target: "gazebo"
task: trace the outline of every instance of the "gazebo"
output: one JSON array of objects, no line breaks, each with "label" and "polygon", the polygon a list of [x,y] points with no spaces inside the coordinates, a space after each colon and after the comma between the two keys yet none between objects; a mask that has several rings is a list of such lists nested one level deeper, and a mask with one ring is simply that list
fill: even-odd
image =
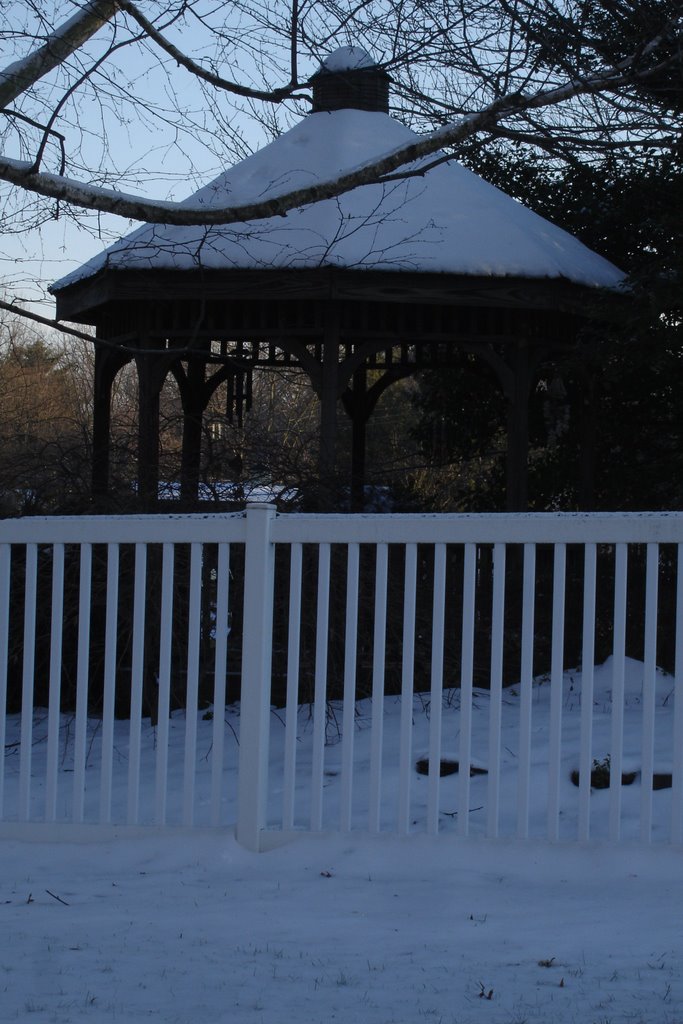
[{"label": "gazebo", "polygon": [[[181,496],[185,509],[197,501],[203,416],[214,392],[225,383],[237,414],[249,400],[252,375],[264,368],[286,365],[303,369],[320,402],[319,453],[320,507],[327,507],[336,460],[338,407],[341,402],[352,423],[352,497],[355,510],[363,507],[365,427],[381,393],[394,381],[426,368],[448,367],[462,350],[475,353],[493,368],[501,385],[508,412],[507,505],[510,510],[525,509],[529,394],[539,362],[572,344],[594,290],[618,288],[623,273],[577,240],[452,160],[425,170],[434,157],[407,167],[406,175],[294,210],[284,217],[217,227],[142,226],[54,285],[58,319],[96,326],[93,492],[99,498],[108,492],[111,388],[120,369],[134,358],[139,382],[138,491],[144,508],[155,507],[159,473],[159,396],[168,373],[177,381],[183,409]],[[313,111],[288,132],[221,175],[185,202],[210,207],[258,201],[334,178],[417,138],[414,132],[388,115],[389,76],[361,49],[346,46],[329,56],[313,79]]]}]

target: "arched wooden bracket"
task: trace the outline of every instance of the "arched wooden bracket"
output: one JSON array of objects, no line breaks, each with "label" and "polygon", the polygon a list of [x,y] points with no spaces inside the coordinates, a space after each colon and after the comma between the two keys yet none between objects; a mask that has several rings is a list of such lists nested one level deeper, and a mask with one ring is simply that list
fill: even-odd
[{"label": "arched wooden bracket", "polygon": [[110,457],[111,401],[113,385],[117,375],[124,366],[131,361],[132,355],[107,346],[99,346],[95,342],[95,355],[93,405],[93,441],[92,486],[93,503],[98,504],[107,496],[109,485]]},{"label": "arched wooden bracket", "polygon": [[366,436],[367,424],[381,396],[392,384],[413,374],[415,370],[411,367],[396,365],[382,374],[371,386],[367,389],[367,371],[364,366],[356,369],[353,376],[353,387],[345,389],[341,397],[344,408],[352,423],[351,474],[351,509],[355,512],[362,512],[365,504],[366,450]]}]

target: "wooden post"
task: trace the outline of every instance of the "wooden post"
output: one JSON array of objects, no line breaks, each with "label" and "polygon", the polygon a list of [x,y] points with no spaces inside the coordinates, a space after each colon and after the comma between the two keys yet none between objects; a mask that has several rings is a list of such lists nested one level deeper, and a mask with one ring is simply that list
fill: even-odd
[{"label": "wooden post", "polygon": [[188,364],[186,377],[181,392],[184,418],[181,466],[181,508],[185,510],[197,508],[200,472],[203,416],[207,402],[205,383],[205,365],[202,360],[193,359]]},{"label": "wooden post", "polygon": [[507,408],[507,431],[506,506],[508,512],[522,512],[528,509],[528,470],[529,418],[528,409],[531,378],[528,347],[524,341],[515,346],[512,364],[511,387],[506,388]]},{"label": "wooden post", "polygon": [[113,383],[119,371],[131,357],[96,344],[95,353],[93,408],[93,455],[91,484],[94,501],[107,497],[109,485],[110,452],[111,401]]},{"label": "wooden post", "polygon": [[318,470],[318,505],[321,510],[329,511],[333,509],[336,462],[337,419],[337,403],[339,395],[339,316],[336,304],[331,303],[323,341],[322,369],[320,393],[320,440]]},{"label": "wooden post", "polygon": [[389,368],[367,389],[367,366],[362,366],[355,371],[353,377],[353,388],[347,387],[342,395],[342,402],[352,424],[351,467],[351,511],[360,513],[365,509],[366,452],[367,425],[380,398],[390,385],[414,372],[413,367],[399,366]]},{"label": "wooden post", "polygon": [[138,498],[143,511],[150,511],[156,508],[158,500],[159,468],[159,419],[160,391],[164,380],[154,356],[144,355],[136,358],[138,380]]},{"label": "wooden post", "polygon": [[580,436],[581,440],[579,458],[579,508],[584,511],[592,511],[595,506],[595,441],[597,425],[597,375],[595,369],[587,366],[585,373],[580,400]]},{"label": "wooden post", "polygon": [[363,512],[364,506],[366,439],[366,426],[368,415],[365,407],[366,386],[367,382],[365,366],[355,371],[353,378],[353,399],[351,412],[352,428],[351,467],[351,512]]}]

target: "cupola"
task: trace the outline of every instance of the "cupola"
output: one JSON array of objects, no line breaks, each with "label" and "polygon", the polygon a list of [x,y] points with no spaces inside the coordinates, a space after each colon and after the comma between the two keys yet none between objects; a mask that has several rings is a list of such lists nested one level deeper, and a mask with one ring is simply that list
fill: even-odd
[{"label": "cupola", "polygon": [[346,46],[340,48],[327,57],[311,80],[313,87],[313,99],[312,112],[333,111],[347,108],[388,113],[390,75],[376,64],[366,51],[359,47]]}]

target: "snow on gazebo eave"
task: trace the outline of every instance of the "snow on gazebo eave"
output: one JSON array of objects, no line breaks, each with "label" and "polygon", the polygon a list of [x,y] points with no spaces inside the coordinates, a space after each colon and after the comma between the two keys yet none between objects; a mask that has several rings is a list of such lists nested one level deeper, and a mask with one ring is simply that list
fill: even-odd
[{"label": "snow on gazebo eave", "polygon": [[[345,195],[293,210],[285,217],[214,227],[142,226],[52,286],[54,294],[109,270],[195,270],[270,269],[289,270],[325,267],[495,278],[556,279],[590,287],[617,289],[625,279],[623,273],[562,229],[542,218],[456,162],[451,160],[422,174],[387,183],[362,186]],[[221,175],[183,202],[187,205],[213,208],[263,200],[332,179],[418,138],[410,129],[383,113],[348,109],[311,113],[287,133]],[[409,169],[420,170],[420,161]]]}]

